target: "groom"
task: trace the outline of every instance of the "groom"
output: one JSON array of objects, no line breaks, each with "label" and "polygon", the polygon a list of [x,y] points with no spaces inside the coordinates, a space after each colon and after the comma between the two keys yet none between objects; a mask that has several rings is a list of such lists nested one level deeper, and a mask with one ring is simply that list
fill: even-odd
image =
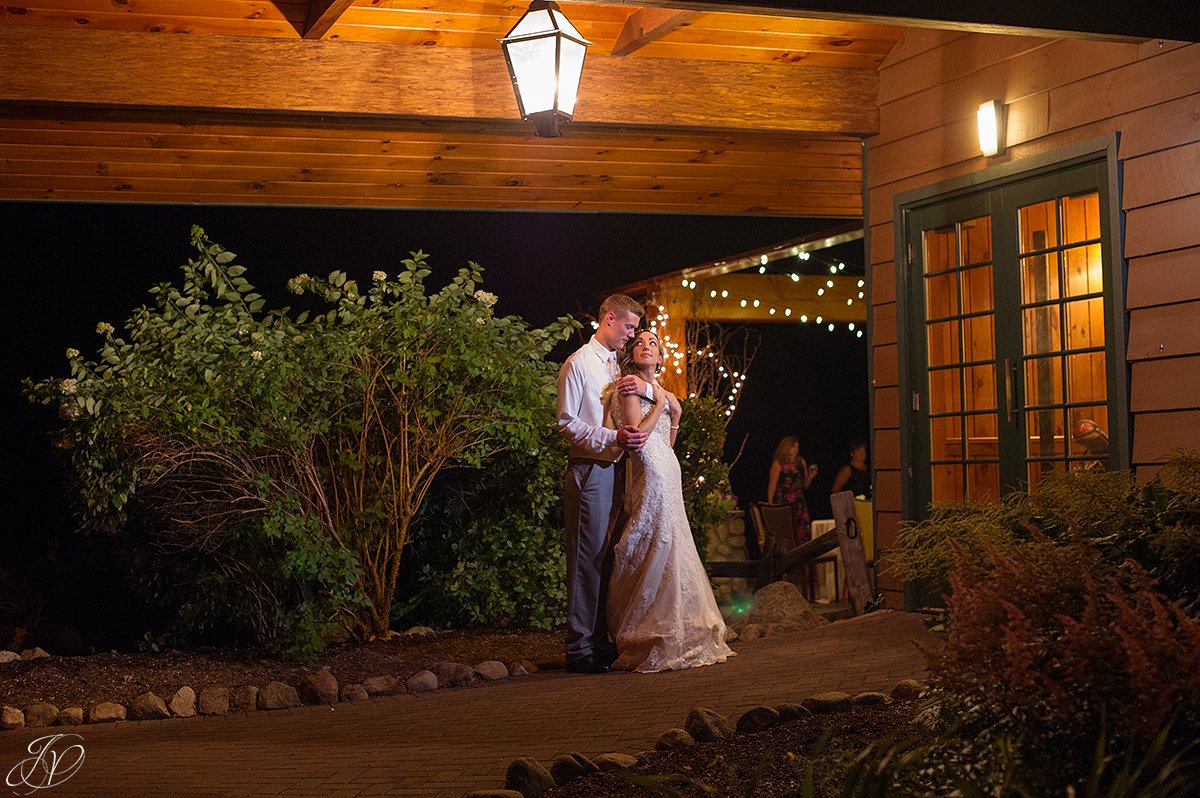
[{"label": "groom", "polygon": [[[566,532],[568,623],[566,639],[566,670],[576,673],[605,673],[617,656],[605,623],[605,591],[613,542],[612,538],[623,501],[624,471],[623,453],[640,449],[649,436],[631,424],[619,429],[608,428],[601,392],[619,376],[617,354],[637,331],[644,308],[625,294],[613,294],[601,303],[597,332],[563,364],[558,377],[557,426],[571,446],[564,484],[564,509]],[[622,395],[652,391],[641,379],[631,376],[624,378],[619,388]]]}]

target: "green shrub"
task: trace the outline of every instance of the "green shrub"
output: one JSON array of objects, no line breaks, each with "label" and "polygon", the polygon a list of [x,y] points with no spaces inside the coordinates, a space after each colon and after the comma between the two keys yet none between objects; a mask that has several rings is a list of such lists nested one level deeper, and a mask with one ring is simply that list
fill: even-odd
[{"label": "green shrub", "polygon": [[730,499],[729,465],[724,462],[725,428],[726,419],[724,406],[719,400],[709,397],[698,397],[681,401],[682,411],[680,425],[674,449],[681,465],[682,486],[686,511],[698,552],[703,560],[706,554],[710,531],[717,525],[728,520],[733,503]]},{"label": "green shrub", "polygon": [[153,305],[133,312],[124,339],[105,321],[96,328],[103,341],[94,362],[69,349],[71,377],[25,384],[31,400],[57,406],[66,424],[56,442],[67,454],[85,528],[112,534],[143,562],[137,583],[152,601],[173,609],[181,632],[230,620],[295,651],[311,651],[332,627],[349,627],[365,637],[388,632],[402,558],[427,495],[444,468],[479,466],[501,451],[532,449],[541,436],[543,396],[552,392],[555,369],[544,357],[577,324],[569,318],[537,331],[516,318],[493,316],[494,296],[476,288],[482,269],[472,263],[439,291],[427,294],[425,254],[415,252],[393,279],[378,270],[364,292],[341,271],[319,280],[302,274],[288,283],[291,290],[315,295],[328,309],[313,316],[268,310],[229,252],[193,228],[197,257],[183,266],[181,284],[152,287]]},{"label": "green shrub", "polygon": [[565,559],[562,526],[562,480],[566,467],[566,450],[555,429],[553,397],[544,397],[540,440],[533,449],[501,452],[480,469],[466,469],[448,473],[435,488],[417,525],[414,547],[420,567],[413,598],[398,609],[400,613],[427,625],[463,627],[511,625],[547,629],[565,623]]}]

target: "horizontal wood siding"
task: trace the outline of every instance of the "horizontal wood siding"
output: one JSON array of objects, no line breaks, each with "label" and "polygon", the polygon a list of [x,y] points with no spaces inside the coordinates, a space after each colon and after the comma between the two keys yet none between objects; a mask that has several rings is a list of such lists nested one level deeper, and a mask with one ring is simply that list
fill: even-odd
[{"label": "horizontal wood siding", "polygon": [[[1129,359],[1132,363],[1133,463],[1141,479],[1148,479],[1174,443],[1200,444],[1200,368],[1200,179],[1200,44],[1167,42],[1125,43],[1035,39],[908,29],[880,68],[880,133],[868,139],[868,207],[873,315],[872,342],[876,355],[874,455],[878,469],[922,468],[900,452],[900,428],[908,416],[895,387],[895,343],[898,339],[894,250],[893,200],[896,194],[1118,132],[1123,173],[1124,255],[1128,260]],[[979,102],[999,98],[1006,105],[1006,151],[988,159],[978,154],[974,118]],[[894,546],[903,504],[898,487],[877,492],[877,539],[883,551]],[[883,486],[897,485],[890,475],[876,480]]]}]

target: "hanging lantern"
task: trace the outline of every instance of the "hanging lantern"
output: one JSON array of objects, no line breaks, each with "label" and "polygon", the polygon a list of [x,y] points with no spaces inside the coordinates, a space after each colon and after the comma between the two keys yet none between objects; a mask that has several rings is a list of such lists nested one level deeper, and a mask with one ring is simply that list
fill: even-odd
[{"label": "hanging lantern", "polygon": [[533,0],[526,12],[505,37],[500,40],[522,118],[534,122],[538,136],[551,137],[559,135],[562,124],[572,119],[586,50],[591,43],[583,38],[552,0]]}]

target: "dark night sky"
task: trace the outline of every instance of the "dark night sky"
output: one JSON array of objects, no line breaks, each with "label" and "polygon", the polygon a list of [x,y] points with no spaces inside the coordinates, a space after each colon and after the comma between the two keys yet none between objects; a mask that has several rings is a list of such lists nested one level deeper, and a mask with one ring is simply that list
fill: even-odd
[{"label": "dark night sky", "polygon": [[[434,271],[428,284],[438,287],[469,259],[484,265],[484,287],[499,295],[498,313],[520,315],[539,327],[560,315],[593,312],[596,298],[612,287],[836,226],[837,220],[610,214],[425,211],[45,203],[0,203],[0,229],[5,230],[0,262],[9,281],[3,319],[6,352],[0,384],[5,443],[3,448],[4,502],[0,533],[0,556],[69,526],[58,469],[45,434],[54,420],[18,395],[22,377],[66,376],[65,348],[94,353],[99,320],[120,326],[133,308],[148,301],[147,289],[154,283],[178,278],[178,266],[190,256],[189,225],[201,224],[213,239],[237,253],[249,279],[274,307],[295,300],[284,288],[287,278],[302,272],[324,274],[337,268],[366,283],[373,268],[389,271],[413,249],[430,253]],[[822,466],[814,492],[827,494],[834,470],[844,461],[845,441],[867,433],[866,343],[846,332],[830,333],[796,325],[760,325],[762,343],[739,408],[729,428],[730,454],[750,435],[734,474],[734,489],[745,501],[764,497],[767,466],[776,443],[783,434],[800,434],[804,453]],[[861,243],[856,254],[842,254],[850,270],[861,273]]]}]

